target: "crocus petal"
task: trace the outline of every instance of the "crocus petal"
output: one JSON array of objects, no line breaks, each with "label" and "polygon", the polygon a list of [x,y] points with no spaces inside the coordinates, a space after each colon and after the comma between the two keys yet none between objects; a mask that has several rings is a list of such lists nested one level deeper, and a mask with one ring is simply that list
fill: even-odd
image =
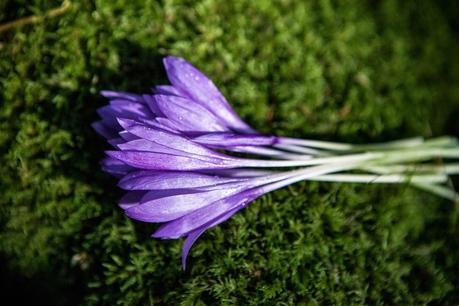
[{"label": "crocus petal", "polygon": [[114,129],[108,127],[101,122],[103,121],[99,121],[92,123],[91,126],[96,132],[102,136],[107,139],[112,139],[117,137],[116,129],[115,131]]},{"label": "crocus petal", "polygon": [[195,143],[184,137],[164,131],[148,127],[144,125],[136,124],[130,125],[124,125],[123,127],[130,133],[139,137],[179,151],[187,152],[192,154],[213,157],[221,159],[230,159],[230,158],[222,154],[217,153],[200,145]]},{"label": "crocus petal", "polygon": [[155,115],[160,116],[164,116],[164,115],[161,111],[157,105],[155,98],[151,95],[143,95],[142,97],[147,104],[150,109]]},{"label": "crocus petal", "polygon": [[128,142],[126,141],[131,141],[137,139],[138,139],[140,138],[126,131],[121,131],[120,133],[119,131],[119,135],[124,141]]},{"label": "crocus petal", "polygon": [[186,260],[189,252],[191,248],[196,241],[206,230],[206,228],[203,228],[190,232],[185,241],[182,250],[182,268],[184,272],[186,268]]},{"label": "crocus petal", "polygon": [[214,145],[226,147],[239,146],[269,146],[275,144],[278,138],[273,136],[268,136],[249,134],[242,135],[238,134],[230,133],[208,133],[191,139],[195,142],[205,145]]},{"label": "crocus petal", "polygon": [[153,92],[156,94],[170,95],[181,96],[181,94],[174,86],[168,85],[159,85],[154,87],[153,88]]},{"label": "crocus petal", "polygon": [[149,152],[162,153],[180,156],[190,156],[190,154],[187,154],[182,151],[175,150],[144,139],[137,139],[130,141],[121,143],[116,146],[123,151],[142,151]]},{"label": "crocus petal", "polygon": [[255,188],[250,190],[244,191],[222,199],[202,208],[193,211],[182,217],[164,224],[155,232],[153,236],[159,238],[175,239],[186,235],[192,231],[211,222],[229,212],[235,209],[243,207],[258,197],[263,194],[261,189]]},{"label": "crocus petal", "polygon": [[111,157],[119,160],[130,166],[141,169],[150,170],[174,170],[181,171],[204,170],[234,168],[235,164],[228,163],[223,160],[212,162],[195,158],[160,153],[148,152],[126,151],[106,151],[106,154]]},{"label": "crocus petal", "polygon": [[126,190],[153,190],[176,189],[182,188],[215,187],[220,184],[232,182],[243,181],[237,179],[214,176],[197,173],[168,171],[169,172],[145,171],[135,171],[124,177],[118,184],[119,187]]},{"label": "crocus petal", "polygon": [[159,125],[166,128],[162,128],[168,131],[173,131],[171,132],[176,133],[181,130],[181,127],[177,124],[170,120],[166,118],[159,117],[154,121],[157,121]]},{"label": "crocus petal", "polygon": [[204,107],[188,99],[171,95],[155,95],[156,103],[163,114],[169,119],[173,121],[182,129],[179,130],[198,132],[210,132],[227,131],[228,129],[215,115]]},{"label": "crocus petal", "polygon": [[126,92],[117,92],[108,90],[104,90],[99,93],[103,96],[110,99],[114,99],[119,98],[117,99],[122,99],[143,103],[141,96],[134,94]]},{"label": "crocus petal", "polygon": [[227,126],[237,131],[246,132],[254,132],[246,123],[245,124],[232,109],[229,104],[211,80],[207,78],[204,74],[185,60],[181,58],[171,56],[167,56],[163,61],[169,80],[172,84],[183,96],[187,96],[193,100],[199,103],[208,109],[226,123]]},{"label": "crocus petal", "polygon": [[130,166],[117,159],[108,157],[109,158],[106,158],[101,161],[102,169],[104,171],[116,177],[121,177],[127,174],[134,169]]},{"label": "crocus petal", "polygon": [[116,138],[114,138],[106,141],[109,143],[109,144],[116,148],[118,148],[118,145],[125,143],[125,140],[123,138],[119,137]]},{"label": "crocus petal", "polygon": [[128,208],[139,204],[141,200],[146,193],[145,191],[131,191],[127,193],[119,200],[119,206],[123,209],[128,209]]},{"label": "crocus petal", "polygon": [[240,186],[232,187],[224,187],[213,190],[188,194],[182,194],[165,197],[142,203],[126,210],[126,214],[133,219],[149,222],[164,222],[176,219],[196,210],[208,206],[217,201],[232,195],[240,191],[244,187]]},{"label": "crocus petal", "polygon": [[225,213],[219,217],[215,219],[209,224],[203,226],[188,233],[187,237],[184,243],[182,250],[182,269],[185,270],[186,268],[186,261],[189,251],[193,245],[202,234],[207,230],[225,221],[231,217],[237,212],[245,206],[240,206],[236,208]]}]

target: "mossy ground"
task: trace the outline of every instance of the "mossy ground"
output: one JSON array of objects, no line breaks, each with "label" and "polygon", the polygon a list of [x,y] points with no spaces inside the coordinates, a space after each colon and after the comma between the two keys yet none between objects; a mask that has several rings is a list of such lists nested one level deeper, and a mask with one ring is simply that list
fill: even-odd
[{"label": "mossy ground", "polygon": [[[98,162],[106,145],[88,126],[96,119],[95,109],[107,102],[97,92],[106,89],[146,92],[153,85],[166,81],[160,58],[169,54],[185,57],[208,74],[215,81],[241,116],[256,128],[266,133],[359,142],[384,140],[416,135],[431,136],[458,132],[459,86],[457,2],[421,1],[191,1],[97,0],[93,1],[72,1],[72,9],[62,16],[0,34],[0,272],[2,296],[17,298],[17,304],[72,305],[228,304],[233,305],[351,305],[355,304],[450,305],[459,304],[459,229],[453,204],[404,186],[375,186],[317,183],[302,183],[265,196],[224,224],[206,233],[192,249],[187,272],[180,272],[180,241],[159,241],[148,238],[156,226],[130,221],[115,205],[121,193],[115,186],[115,180],[100,172]],[[0,1],[0,23],[39,13],[60,5],[61,1]]]}]

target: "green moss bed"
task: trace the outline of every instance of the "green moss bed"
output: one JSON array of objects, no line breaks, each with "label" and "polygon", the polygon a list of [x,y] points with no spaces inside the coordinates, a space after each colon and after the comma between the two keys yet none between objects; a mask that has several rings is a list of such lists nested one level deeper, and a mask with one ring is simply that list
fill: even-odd
[{"label": "green moss bed", "polygon": [[[160,60],[168,54],[184,57],[210,75],[243,119],[264,133],[359,143],[414,136],[459,135],[459,6],[457,1],[267,1],[209,1],[95,0],[71,2],[71,8],[64,14],[0,33],[0,290],[3,299],[15,298],[15,305],[445,305],[459,304],[459,241],[458,208],[452,203],[406,186],[324,183],[304,182],[265,196],[225,223],[205,233],[192,250],[185,273],[180,265],[181,240],[162,241],[149,238],[156,225],[130,221],[116,205],[122,193],[116,186],[116,180],[101,172],[98,163],[108,146],[89,126],[97,117],[95,110],[107,102],[97,93],[103,89],[148,92],[151,85],[167,82]],[[61,1],[30,0],[0,1],[0,24],[31,15],[44,16],[46,11],[61,6]]]}]

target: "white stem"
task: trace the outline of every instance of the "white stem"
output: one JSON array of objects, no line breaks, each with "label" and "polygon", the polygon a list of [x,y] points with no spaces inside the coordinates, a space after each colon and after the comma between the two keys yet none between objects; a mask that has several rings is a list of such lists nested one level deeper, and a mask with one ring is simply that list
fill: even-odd
[{"label": "white stem", "polygon": [[309,148],[295,145],[291,145],[279,143],[280,144],[275,144],[274,147],[284,150],[289,151],[296,153],[306,154],[311,155],[324,155],[327,153],[325,152],[314,149]]},{"label": "white stem", "polygon": [[339,163],[347,163],[367,161],[379,159],[385,156],[380,153],[363,153],[361,154],[355,154],[342,156],[330,157],[316,158],[305,160],[287,160],[283,161],[279,160],[266,160],[244,159],[239,159],[228,161],[230,163],[235,164],[239,167],[251,167],[255,168],[278,167],[289,167],[308,166],[324,164]]},{"label": "white stem", "polygon": [[[378,149],[380,150],[402,148],[408,148],[423,145],[425,140],[421,137],[417,137],[399,140],[391,141],[383,143],[367,144],[362,145],[345,143],[323,141],[317,140],[301,139],[284,137],[280,137],[280,144],[301,146],[315,148],[338,151],[365,150],[371,150]],[[438,143],[443,143],[446,139],[437,139],[442,141]]]},{"label": "white stem", "polygon": [[351,144],[331,142],[315,140],[300,139],[284,137],[279,137],[279,142],[280,144],[289,145],[302,146],[315,148],[331,150],[344,151],[351,150],[353,146]]},{"label": "white stem", "polygon": [[330,173],[343,171],[352,169],[357,167],[361,164],[358,161],[353,163],[341,164],[330,164],[311,167],[304,169],[297,170],[293,173],[295,171],[290,172],[290,176],[284,179],[269,184],[262,187],[265,193],[287,186],[294,183],[313,178]]},{"label": "white stem", "polygon": [[383,173],[387,174],[392,173],[417,173],[421,172],[434,173],[443,173],[451,175],[459,174],[459,163],[453,163],[449,164],[445,164],[439,165],[430,164],[408,165],[396,165],[374,166],[369,166],[362,168],[372,172]]},{"label": "white stem", "polygon": [[319,181],[336,182],[364,183],[401,183],[405,182],[416,183],[445,183],[449,178],[445,175],[416,175],[412,176],[400,175],[376,175],[354,174],[334,174],[330,175],[325,175],[313,178],[311,180]]},{"label": "white stem", "polygon": [[457,203],[459,202],[459,194],[454,190],[445,186],[431,184],[419,183],[413,183],[414,186],[418,188],[429,192],[436,195],[450,200]]}]

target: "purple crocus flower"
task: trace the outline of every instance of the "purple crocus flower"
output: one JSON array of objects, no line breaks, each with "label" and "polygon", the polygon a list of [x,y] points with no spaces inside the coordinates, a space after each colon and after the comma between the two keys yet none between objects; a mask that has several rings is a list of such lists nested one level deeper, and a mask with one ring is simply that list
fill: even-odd
[{"label": "purple crocus flower", "polygon": [[[436,157],[459,158],[459,152],[455,142],[443,139],[426,145],[419,138],[383,144],[357,146],[346,144],[262,135],[241,120],[211,80],[184,59],[169,56],[164,59],[164,65],[171,84],[153,87],[153,94],[138,95],[124,92],[102,91],[102,95],[109,99],[111,103],[97,110],[101,118],[91,126],[115,148],[106,152],[107,156],[101,163],[103,170],[120,179],[118,186],[128,192],[120,200],[119,205],[130,218],[145,222],[161,223],[160,228],[152,235],[157,238],[172,239],[186,237],[182,253],[182,265],[185,270],[187,254],[194,243],[202,233],[228,219],[251,202],[266,193],[299,181],[313,179],[324,181],[375,182],[397,183],[412,180],[414,186],[453,200],[458,194],[444,186],[448,174],[459,174],[459,165],[442,165],[441,174],[437,165],[423,165],[433,175],[413,175],[411,168],[403,163],[422,161]],[[256,159],[237,157],[222,152],[238,152],[271,157],[276,159]],[[351,174],[335,175],[331,173],[353,170],[367,171],[372,174]],[[276,173],[272,168],[300,166],[305,168]],[[376,152],[355,154],[371,149]],[[403,171],[410,173],[403,176]]]}]

